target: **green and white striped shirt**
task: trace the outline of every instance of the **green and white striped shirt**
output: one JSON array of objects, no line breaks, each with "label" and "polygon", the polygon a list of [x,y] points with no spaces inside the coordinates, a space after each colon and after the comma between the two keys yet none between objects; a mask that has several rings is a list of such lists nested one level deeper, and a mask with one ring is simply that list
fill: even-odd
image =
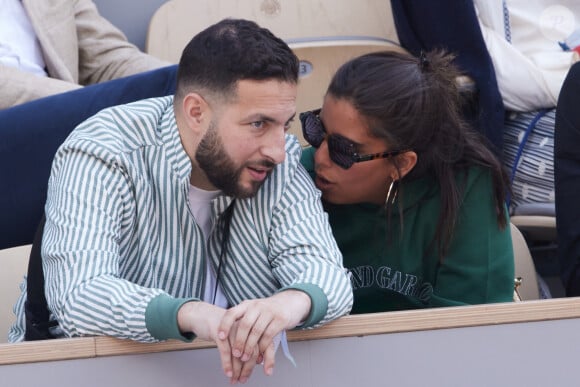
[{"label": "green and white striped shirt", "polygon": [[[106,335],[146,342],[171,338],[184,338],[177,329],[176,311],[185,301],[202,297],[207,261],[218,267],[221,237],[215,226],[206,244],[189,207],[188,196],[191,161],[182,147],[174,116],[172,96],[137,102],[104,110],[77,127],[57,152],[50,177],[46,210],[47,219],[42,248],[48,305],[66,336]],[[320,201],[320,194],[299,162],[301,151],[298,141],[292,136],[286,136],[286,161],[277,166],[254,198],[236,200],[231,226],[226,268],[222,268],[222,286],[229,303],[235,305],[246,299],[267,297],[282,289],[291,288],[306,291],[312,299],[312,311],[303,327],[314,327],[348,313],[352,305],[352,291],[349,279]],[[15,308],[20,316],[9,334],[11,342],[23,339],[23,295]],[[217,218],[226,208],[233,198],[221,195],[212,202],[212,215]]]}]

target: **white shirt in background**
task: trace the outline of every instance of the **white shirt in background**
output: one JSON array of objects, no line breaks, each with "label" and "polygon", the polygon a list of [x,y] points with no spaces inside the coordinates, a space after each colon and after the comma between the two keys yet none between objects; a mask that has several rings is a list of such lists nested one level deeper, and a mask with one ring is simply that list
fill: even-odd
[{"label": "white shirt in background", "polygon": [[[507,109],[514,111],[533,111],[538,109],[555,107],[562,84],[569,69],[576,59],[574,52],[563,50],[559,43],[565,41],[580,28],[580,1],[576,0],[473,0],[486,46],[492,59],[500,93]],[[503,10],[508,12],[507,18]]]},{"label": "white shirt in background", "polygon": [[0,0],[0,64],[3,65],[17,68],[23,71],[46,77],[45,65],[39,41],[20,0]]}]

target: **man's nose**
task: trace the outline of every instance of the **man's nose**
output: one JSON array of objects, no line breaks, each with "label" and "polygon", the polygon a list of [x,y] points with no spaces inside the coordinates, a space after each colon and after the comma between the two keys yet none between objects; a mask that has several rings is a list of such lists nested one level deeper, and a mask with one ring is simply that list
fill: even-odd
[{"label": "man's nose", "polygon": [[286,132],[283,126],[271,131],[271,135],[267,139],[266,143],[262,146],[262,154],[276,164],[279,164],[283,162],[285,158],[285,136]]}]

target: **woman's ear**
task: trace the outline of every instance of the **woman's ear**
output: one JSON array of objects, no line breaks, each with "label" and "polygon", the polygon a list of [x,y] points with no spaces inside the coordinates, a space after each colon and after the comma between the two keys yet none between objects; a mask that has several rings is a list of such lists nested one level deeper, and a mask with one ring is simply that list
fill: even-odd
[{"label": "woman's ear", "polygon": [[[399,176],[392,176],[393,180],[397,180],[401,179],[407,175],[415,166],[417,162],[417,154],[413,151],[408,151],[396,156],[396,164],[398,168],[398,172]],[[397,173],[397,171],[394,172]]]}]

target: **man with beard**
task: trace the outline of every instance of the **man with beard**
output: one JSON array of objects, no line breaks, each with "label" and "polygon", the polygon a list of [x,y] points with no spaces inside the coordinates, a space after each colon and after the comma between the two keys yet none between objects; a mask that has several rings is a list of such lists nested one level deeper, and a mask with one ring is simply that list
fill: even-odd
[{"label": "man with beard", "polygon": [[[54,160],[49,183],[42,251],[48,305],[64,336],[106,335],[146,342],[170,339],[192,340],[195,336],[216,341],[225,374],[234,382],[246,382],[256,362],[263,361],[266,374],[272,374],[275,354],[274,338],[286,329],[316,327],[350,312],[353,293],[316,190],[299,161],[301,150],[298,140],[285,134],[294,116],[299,61],[285,43],[251,21],[225,19],[198,34],[188,44],[179,63],[175,96],[150,99],[106,109],[78,126],[60,148]],[[10,332],[10,341],[22,339],[24,295],[16,306],[20,318]]]}]

